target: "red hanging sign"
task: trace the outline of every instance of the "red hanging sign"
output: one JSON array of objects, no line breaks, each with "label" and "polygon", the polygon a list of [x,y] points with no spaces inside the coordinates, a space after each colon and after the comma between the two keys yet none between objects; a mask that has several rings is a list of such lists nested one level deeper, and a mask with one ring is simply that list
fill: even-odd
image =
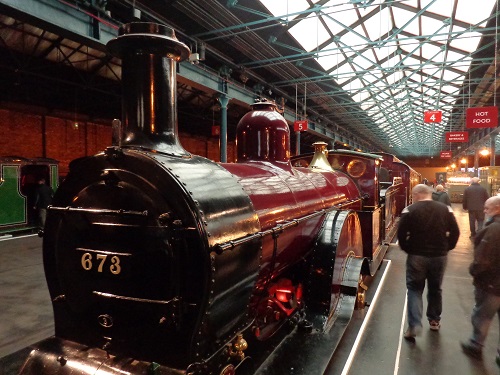
[{"label": "red hanging sign", "polygon": [[446,142],[468,142],[469,136],[468,132],[445,132]]},{"label": "red hanging sign", "polygon": [[442,120],[442,111],[437,110],[433,110],[431,111],[424,111],[424,123],[440,123]]},{"label": "red hanging sign", "polygon": [[304,131],[308,129],[308,122],[309,121],[305,120],[294,121],[294,131]]},{"label": "red hanging sign", "polygon": [[487,128],[496,127],[498,124],[498,106],[491,106],[489,107],[484,107],[468,108],[466,112],[466,128]]},{"label": "red hanging sign", "polygon": [[441,151],[440,154],[440,158],[445,159],[451,159],[452,157],[452,151]]},{"label": "red hanging sign", "polygon": [[211,131],[212,136],[219,136],[220,134],[220,126],[212,126]]}]

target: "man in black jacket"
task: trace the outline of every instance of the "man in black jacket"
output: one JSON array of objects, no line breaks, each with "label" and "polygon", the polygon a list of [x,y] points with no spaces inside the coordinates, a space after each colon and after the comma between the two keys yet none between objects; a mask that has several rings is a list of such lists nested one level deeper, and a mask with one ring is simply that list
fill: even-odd
[{"label": "man in black jacket", "polygon": [[[473,331],[469,341],[461,344],[463,351],[470,356],[477,358],[482,358],[482,350],[492,319],[496,314],[500,319],[500,196],[494,196],[485,201],[484,211],[488,220],[484,228],[477,233],[474,242],[474,258],[469,270],[473,278],[475,301],[475,305],[472,311],[471,319]],[[500,366],[500,342],[497,351],[496,363]]]},{"label": "man in black jacket", "polygon": [[46,218],[47,212],[47,207],[51,204],[54,193],[52,188],[46,184],[45,178],[40,178],[38,182],[38,187],[36,193],[36,199],[34,208],[38,210],[40,228],[43,229],[45,225]]},{"label": "man in black jacket", "polygon": [[[484,204],[489,196],[485,188],[479,184],[480,180],[478,177],[473,177],[471,180],[471,185],[467,187],[464,191],[463,198],[463,209],[468,211],[469,218],[470,232],[470,238],[474,238],[477,230],[479,230],[483,227],[484,219]],[[476,228],[476,221],[477,223],[477,229]]]},{"label": "man in black jacket", "polygon": [[413,343],[422,326],[421,322],[423,307],[422,296],[426,281],[428,290],[427,299],[428,303],[426,315],[430,325],[430,329],[435,331],[439,330],[442,310],[442,293],[441,286],[447,261],[447,253],[456,246],[460,234],[457,222],[451,208],[441,203],[432,200],[432,188],[423,184],[417,184],[412,191],[413,203],[402,211],[398,229],[399,247],[408,254],[406,265],[406,277],[408,308],[408,328],[403,337]]}]

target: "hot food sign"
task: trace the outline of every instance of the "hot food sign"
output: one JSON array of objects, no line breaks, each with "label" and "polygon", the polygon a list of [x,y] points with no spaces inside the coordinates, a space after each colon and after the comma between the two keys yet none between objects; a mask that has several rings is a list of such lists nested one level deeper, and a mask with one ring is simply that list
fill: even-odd
[{"label": "hot food sign", "polygon": [[485,128],[496,127],[498,124],[498,106],[491,106],[489,107],[484,107],[468,108],[466,112],[466,128]]}]

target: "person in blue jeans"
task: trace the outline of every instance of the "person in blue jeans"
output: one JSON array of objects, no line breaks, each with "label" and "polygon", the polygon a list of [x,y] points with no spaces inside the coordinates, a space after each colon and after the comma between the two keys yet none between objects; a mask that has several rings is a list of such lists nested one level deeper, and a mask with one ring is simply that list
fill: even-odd
[{"label": "person in blue jeans", "polygon": [[[482,349],[487,336],[490,325],[495,315],[500,319],[500,196],[494,196],[485,201],[484,210],[487,220],[485,226],[482,230],[478,231],[474,241],[474,257],[469,269],[470,273],[473,277],[475,304],[472,310],[471,321],[473,329],[469,341],[461,343],[462,349],[467,355],[478,359],[482,359]],[[500,367],[500,341],[497,347],[496,363]]]},{"label": "person in blue jeans", "polygon": [[412,191],[412,197],[414,203],[404,209],[400,218],[397,235],[400,248],[408,254],[406,264],[406,278],[408,309],[408,326],[403,337],[410,342],[415,342],[415,338],[420,332],[422,328],[423,301],[422,296],[426,281],[428,290],[427,299],[428,304],[426,314],[431,330],[439,331],[442,309],[442,291],[441,286],[447,262],[448,251],[454,249],[460,234],[459,228],[451,207],[443,204],[432,199],[432,188],[423,184],[417,184]]}]

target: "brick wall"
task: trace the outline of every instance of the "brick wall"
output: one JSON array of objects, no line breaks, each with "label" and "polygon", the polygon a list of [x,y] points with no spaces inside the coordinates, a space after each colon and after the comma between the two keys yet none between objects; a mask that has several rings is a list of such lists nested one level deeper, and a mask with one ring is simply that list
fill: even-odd
[{"label": "brick wall", "polygon": [[[111,120],[99,122],[69,119],[71,115],[63,116],[57,116],[41,114],[30,114],[25,111],[9,109],[0,109],[0,156],[7,156],[12,155],[29,158],[38,157],[44,157],[56,159],[60,162],[59,166],[60,176],[68,174],[68,166],[70,161],[79,157],[93,155],[103,150],[111,144]],[[179,137],[181,144],[187,151],[216,161],[220,161],[219,143],[217,139],[204,137],[181,133]],[[234,142],[228,142],[228,161],[232,163],[235,159],[235,151]]]}]

